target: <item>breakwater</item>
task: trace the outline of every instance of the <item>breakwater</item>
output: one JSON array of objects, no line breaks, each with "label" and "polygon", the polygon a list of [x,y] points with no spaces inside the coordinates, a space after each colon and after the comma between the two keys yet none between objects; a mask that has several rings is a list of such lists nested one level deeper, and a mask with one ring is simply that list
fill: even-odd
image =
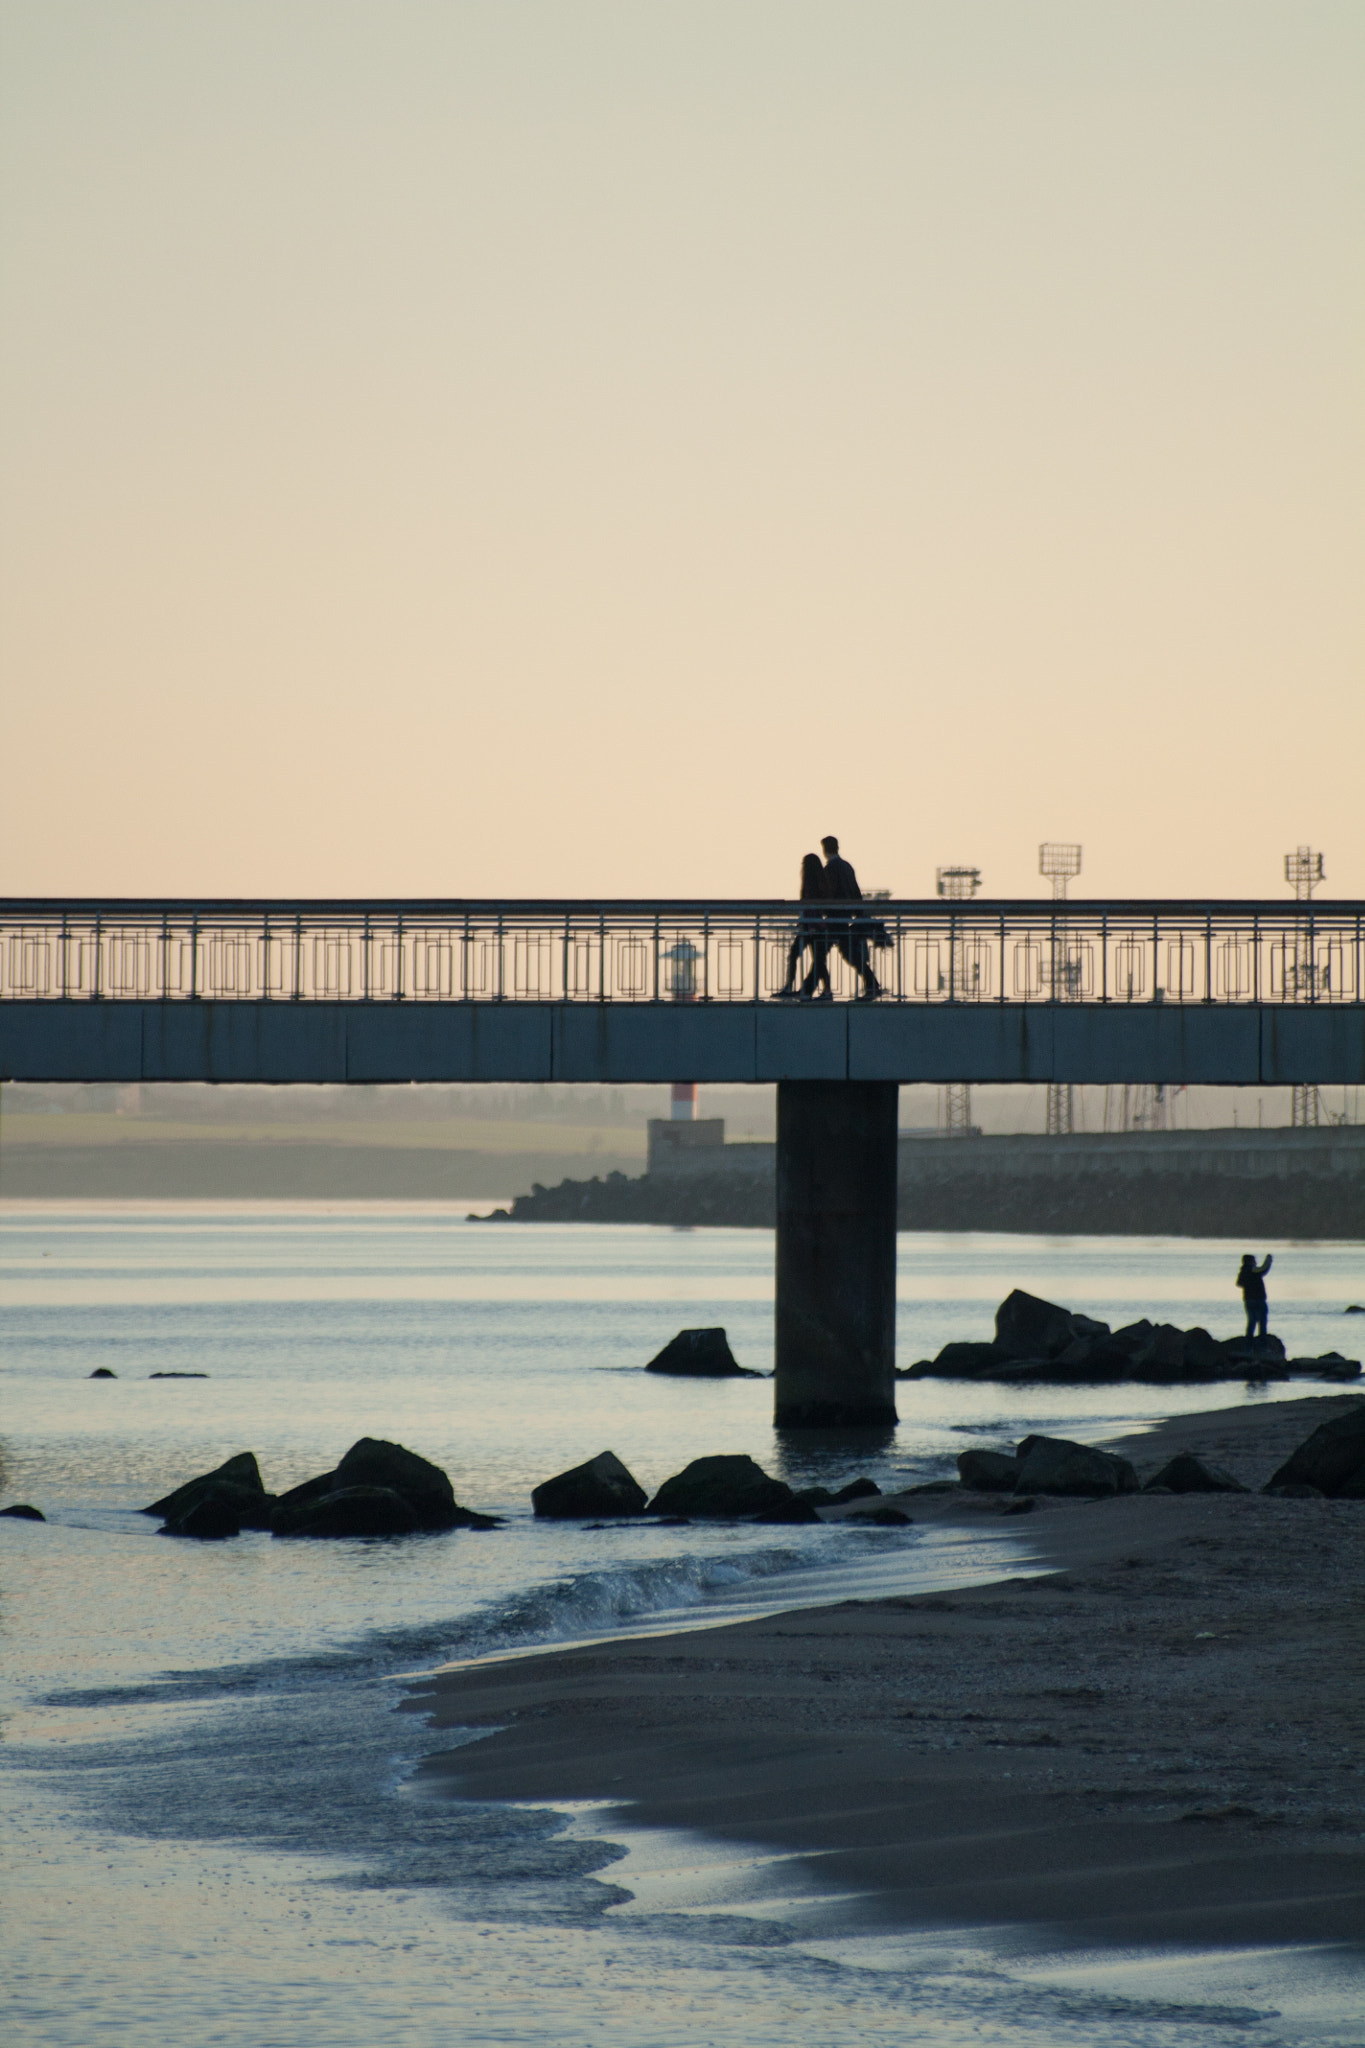
[{"label": "breakwater", "polygon": [[[947,1139],[902,1137],[899,1156],[898,1225],[903,1230],[957,1230],[1101,1235],[1168,1234],[1253,1240],[1293,1236],[1365,1240],[1365,1127],[1338,1127],[1316,1130],[1232,1130]],[[652,1170],[639,1178],[621,1174],[536,1187],[505,1211],[514,1221],[574,1221],[772,1228],[775,1218],[775,1148],[770,1144],[704,1145],[652,1161]]]}]

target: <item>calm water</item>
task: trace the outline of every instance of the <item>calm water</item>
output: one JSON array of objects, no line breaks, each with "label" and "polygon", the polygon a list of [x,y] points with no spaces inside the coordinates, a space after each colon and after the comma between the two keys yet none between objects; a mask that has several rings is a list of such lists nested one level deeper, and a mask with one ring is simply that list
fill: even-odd
[{"label": "calm water", "polygon": [[[795,1449],[773,1438],[768,1384],[655,1382],[638,1369],[681,1325],[723,1323],[742,1364],[771,1366],[771,1240],[767,1233],[472,1225],[439,1208],[5,1206],[0,1211],[0,1446],[3,1500],[34,1500],[49,1527],[0,1521],[0,1696],[6,1716],[6,1924],[8,2040],[30,2043],[425,2043],[762,2044],[800,2040],[1199,2043],[1248,2027],[1256,2041],[1358,2041],[1335,1956],[1091,1960],[821,1938],[787,1870],[702,1843],[603,1830],[593,1814],[449,1805],[413,1796],[407,1778],[431,1737],[395,1709],[397,1675],[456,1658],[637,1627],[678,1627],[820,1599],[985,1578],[1027,1560],[1023,1537],[931,1539],[911,1531],[537,1528],[528,1501],[536,1481],[610,1444],[649,1488],[702,1452],[744,1450],[797,1484],[870,1472],[885,1487],[947,1473],[963,1444],[1045,1428],[1098,1440],[1173,1411],[1268,1397],[1226,1390],[1006,1390],[920,1383],[902,1388],[900,1431],[857,1449]],[[899,1351],[907,1362],[956,1337],[988,1335],[995,1302],[1016,1283],[1119,1323],[1145,1313],[1226,1333],[1237,1326],[1234,1249],[1195,1241],[902,1236]],[[325,1468],[362,1433],[399,1439],[446,1467],[463,1502],[507,1516],[492,1533],[370,1544],[167,1543],[135,1508],[186,1476],[249,1447],[275,1491]],[[1359,1246],[1276,1247],[1271,1321],[1295,1353],[1352,1348],[1341,1308],[1365,1293]]]}]

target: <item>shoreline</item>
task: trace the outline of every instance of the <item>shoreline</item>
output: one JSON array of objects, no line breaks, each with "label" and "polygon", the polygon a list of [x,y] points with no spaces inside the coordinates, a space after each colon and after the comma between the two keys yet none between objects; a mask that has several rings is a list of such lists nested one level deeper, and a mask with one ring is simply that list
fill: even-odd
[{"label": "shoreline", "polygon": [[[404,1705],[440,1728],[491,1727],[483,1739],[427,1758],[418,1777],[428,1790],[461,1799],[602,1805],[594,1831],[609,1840],[612,1825],[694,1831],[808,1860],[829,1932],[994,1926],[1087,1944],[1365,1942],[1365,1629],[1361,1625],[1365,1503],[1271,1498],[1254,1493],[1039,1502],[1036,1513],[1002,1525],[999,1496],[891,1495],[923,1526],[1016,1530],[1050,1572],[962,1590],[819,1607],[659,1637],[635,1637],[447,1670],[410,1686]],[[1181,1416],[1114,1444],[1147,1476],[1177,1450],[1195,1447],[1254,1487],[1318,1424],[1362,1400],[1347,1394]]]}]

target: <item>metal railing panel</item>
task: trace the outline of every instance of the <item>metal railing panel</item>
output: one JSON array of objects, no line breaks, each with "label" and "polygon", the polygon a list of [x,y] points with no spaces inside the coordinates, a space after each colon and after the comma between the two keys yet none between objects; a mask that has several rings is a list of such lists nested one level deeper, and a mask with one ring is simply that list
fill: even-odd
[{"label": "metal railing panel", "polygon": [[24,900],[0,904],[0,1000],[61,1001],[664,1003],[740,1004],[779,999],[792,969],[800,982],[824,948],[832,996],[843,1002],[859,996],[864,960],[875,972],[885,1002],[904,1004],[1358,1004],[1365,989],[1365,907],[1352,904],[1181,903],[885,902],[816,908],[787,902],[181,903]]}]

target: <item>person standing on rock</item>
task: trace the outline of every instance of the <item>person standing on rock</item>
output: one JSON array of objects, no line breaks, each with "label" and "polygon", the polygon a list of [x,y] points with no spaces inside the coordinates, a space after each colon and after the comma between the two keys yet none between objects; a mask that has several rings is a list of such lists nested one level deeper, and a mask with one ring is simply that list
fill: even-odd
[{"label": "person standing on rock", "polygon": [[1246,1313],[1246,1339],[1253,1343],[1258,1335],[1263,1338],[1268,1334],[1268,1305],[1264,1277],[1273,1263],[1273,1255],[1268,1254],[1259,1266],[1253,1254],[1248,1253],[1243,1255],[1236,1282],[1242,1294]]},{"label": "person standing on rock", "polygon": [[[874,1000],[883,993],[869,961],[867,938],[859,923],[851,918],[830,920],[831,941],[863,980],[859,1000]],[[840,856],[838,838],[831,835],[822,839],[821,846],[826,858],[823,873],[823,892],[828,899],[843,903],[862,901],[862,894],[852,865]]]}]

